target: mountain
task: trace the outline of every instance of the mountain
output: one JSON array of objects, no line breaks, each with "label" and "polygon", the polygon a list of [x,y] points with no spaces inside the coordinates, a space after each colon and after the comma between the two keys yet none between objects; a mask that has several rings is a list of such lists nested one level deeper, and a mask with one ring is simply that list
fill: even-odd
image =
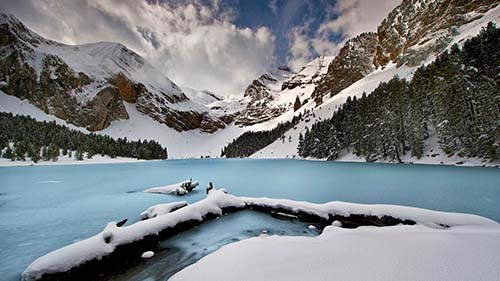
[{"label": "mountain", "polygon": [[[239,143],[248,143],[259,138],[249,151],[258,151],[250,157],[269,157],[273,158],[298,157],[297,150],[300,135],[317,123],[331,118],[348,99],[361,98],[365,92],[368,96],[382,82],[390,81],[395,75],[410,80],[419,66],[433,61],[436,56],[457,42],[461,46],[466,39],[475,36],[489,21],[500,22],[499,1],[417,0],[405,0],[384,19],[375,32],[361,34],[347,41],[336,57],[320,56],[295,73],[286,67],[280,67],[263,74],[250,83],[240,97],[222,97],[209,91],[177,86],[136,53],[117,43],[98,43],[70,46],[45,39],[31,31],[13,16],[1,15],[0,27],[0,111],[30,114],[38,120],[51,120],[79,130],[86,129],[117,138],[121,136],[131,140],[152,139],[169,148],[169,157],[174,158],[209,156],[220,156],[222,148],[231,142],[236,149]],[[423,155],[431,154],[438,149],[437,139],[431,135],[426,141]],[[338,159],[360,159],[349,155],[339,154]]]},{"label": "mountain", "polygon": [[193,129],[199,129],[205,132],[213,132],[226,126],[225,122],[218,118],[210,115],[206,108],[190,100],[177,85],[163,75],[139,55],[118,43],[103,42],[78,45],[67,45],[46,39],[32,31],[12,15],[0,15],[0,34],[2,39],[0,43],[0,72],[1,90],[7,94],[28,100],[48,114],[53,115],[79,127],[84,127],[91,131],[99,131],[109,126],[112,121],[130,118],[123,103],[134,104],[138,111],[180,132]]},{"label": "mountain", "polygon": [[[293,116],[303,115],[301,120],[272,143],[263,147],[251,156],[258,158],[273,158],[300,157],[297,153],[297,148],[299,144],[299,134],[303,135],[314,124],[330,118],[349,98],[361,98],[363,93],[370,94],[382,82],[387,82],[396,75],[402,78],[411,79],[419,65],[430,63],[440,53],[456,43],[462,45],[466,39],[476,36],[489,21],[500,23],[500,8],[497,1],[420,1],[404,0],[402,4],[394,9],[378,28],[376,39],[368,33],[349,40],[330,65],[327,72],[314,91],[313,96],[323,95],[321,104],[310,103],[302,106],[300,110],[294,113],[288,113],[286,118],[282,117],[278,118],[282,122],[291,121]],[[440,163],[440,161],[455,163],[464,160],[460,156],[448,158],[441,148],[436,135],[432,134],[425,141],[423,157],[420,161],[426,163]],[[390,26],[410,26],[415,27],[406,33],[399,33],[399,40],[389,41],[385,35]],[[391,59],[387,60],[381,60],[383,53],[391,53],[379,50],[395,50],[400,41],[405,41],[407,46]],[[408,54],[413,54],[416,50],[440,42],[445,45],[438,48],[430,48],[431,52],[421,52],[419,56],[413,56],[410,61]],[[338,155],[338,160],[349,160],[364,161],[364,159],[345,152]],[[369,38],[376,43],[375,48],[366,43]],[[437,151],[441,152],[441,157],[430,157]],[[419,11],[411,16],[405,16],[414,9]],[[433,9],[441,9],[440,17],[435,13]],[[445,33],[446,40],[436,40]],[[269,130],[269,127],[261,126],[258,130]],[[349,65],[350,61],[358,61],[357,65]],[[412,35],[417,28],[419,36]],[[409,157],[406,161],[413,161],[417,159]],[[445,26],[442,22],[449,22]],[[411,37],[412,42],[408,41]]]},{"label": "mountain", "polygon": [[[243,102],[246,106],[235,119],[235,124],[242,127],[246,127],[258,124],[262,124],[268,121],[276,120],[288,115],[294,107],[294,102],[297,98],[304,104],[310,101],[312,93],[319,82],[324,76],[333,57],[320,56],[303,67],[298,73],[294,73],[287,67],[280,67],[274,71],[262,75],[248,86],[244,93]],[[275,122],[271,122],[272,127]]]},{"label": "mountain", "polygon": [[499,0],[405,0],[388,15],[379,26],[377,31],[379,43],[377,47],[377,53],[374,59],[375,66],[385,66],[391,62],[401,65],[417,66],[431,55],[435,55],[446,49],[456,36],[463,32],[460,27],[481,19],[485,14],[499,4]]}]

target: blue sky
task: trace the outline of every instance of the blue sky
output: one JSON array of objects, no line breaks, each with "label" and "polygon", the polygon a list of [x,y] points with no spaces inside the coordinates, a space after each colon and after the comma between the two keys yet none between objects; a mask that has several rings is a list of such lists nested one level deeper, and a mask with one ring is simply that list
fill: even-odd
[{"label": "blue sky", "polygon": [[163,73],[179,85],[199,89],[207,89],[222,95],[240,95],[253,79],[279,65],[287,65],[297,71],[320,54],[334,56],[347,39],[367,31],[376,31],[377,26],[401,0],[142,0],[0,0],[0,11],[13,14],[34,31],[47,38],[69,44],[79,44],[103,41],[119,42],[141,55]]},{"label": "blue sky", "polygon": [[[281,0],[271,1],[267,0],[245,1],[237,1],[225,0],[222,3],[236,8],[237,12],[235,24],[242,27],[246,27],[255,28],[261,26],[268,26],[276,37],[276,42],[275,46],[277,62],[280,64],[287,64],[286,58],[288,54],[290,41],[290,32],[293,27],[305,27],[305,36],[309,37],[313,37],[320,24],[328,20],[332,20],[337,16],[332,12],[336,1],[331,1]],[[342,32],[330,34],[329,39],[333,42],[338,42],[342,41]],[[320,55],[315,52],[314,55]]]}]

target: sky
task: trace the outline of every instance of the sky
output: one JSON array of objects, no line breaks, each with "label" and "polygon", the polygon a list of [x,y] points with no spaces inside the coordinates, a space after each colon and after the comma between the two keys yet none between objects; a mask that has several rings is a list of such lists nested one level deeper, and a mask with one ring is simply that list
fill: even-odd
[{"label": "sky", "polygon": [[206,89],[225,96],[240,96],[248,84],[263,73],[280,65],[289,65],[295,72],[319,55],[335,55],[346,40],[363,32],[374,31],[391,10],[399,4],[400,0],[156,0],[0,0],[0,11],[14,14],[30,28],[47,38],[69,44],[78,44],[104,41],[119,42],[143,56],[158,69],[179,85],[199,89]]}]

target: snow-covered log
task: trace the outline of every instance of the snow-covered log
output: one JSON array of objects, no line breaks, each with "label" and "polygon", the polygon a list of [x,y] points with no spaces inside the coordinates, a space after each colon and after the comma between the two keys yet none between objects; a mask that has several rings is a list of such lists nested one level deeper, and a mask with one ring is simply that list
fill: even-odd
[{"label": "snow-covered log", "polygon": [[181,182],[170,185],[152,188],[144,190],[144,192],[150,193],[171,194],[180,195],[184,195],[190,192],[199,185],[198,181],[194,181],[189,180]]},{"label": "snow-covered log", "polygon": [[140,220],[144,220],[170,213],[184,207],[188,205],[189,204],[185,201],[181,201],[177,202],[174,202],[155,205],[150,207],[140,214]]},{"label": "snow-covered log", "polygon": [[381,226],[403,224],[416,224],[421,227],[442,231],[458,226],[477,227],[493,227],[500,229],[499,224],[489,219],[474,215],[440,212],[408,207],[389,205],[368,205],[339,202],[332,202],[320,204],[279,199],[240,197],[234,196],[215,189],[209,192],[207,198],[169,213],[135,223],[127,226],[117,227],[115,222],[109,223],[102,232],[94,236],[59,249],[37,259],[24,271],[22,276],[23,280],[56,280],[62,278],[73,278],[77,276],[89,280],[102,273],[123,268],[123,264],[132,264],[141,260],[141,255],[146,251],[155,250],[159,241],[221,215],[244,209],[255,209],[261,211],[294,214],[298,217],[331,224],[334,220],[341,222],[336,224],[347,227],[354,225],[376,225]]}]

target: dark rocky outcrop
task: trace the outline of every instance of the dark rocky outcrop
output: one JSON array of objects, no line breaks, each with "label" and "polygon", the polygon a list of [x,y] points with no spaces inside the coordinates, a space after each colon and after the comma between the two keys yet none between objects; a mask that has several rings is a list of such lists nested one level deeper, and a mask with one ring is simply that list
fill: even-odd
[{"label": "dark rocky outcrop", "polygon": [[355,82],[361,79],[374,70],[373,59],[375,55],[378,40],[376,33],[364,33],[356,37],[347,41],[344,46],[340,49],[339,53],[330,64],[327,73],[315,89],[312,95],[316,100],[317,104],[321,102],[321,97],[327,94],[331,96],[335,95]]},{"label": "dark rocky outcrop", "polygon": [[87,104],[86,108],[91,114],[90,122],[86,127],[91,131],[96,131],[101,130],[109,126],[111,121],[121,119],[128,119],[128,115],[123,104],[120,99],[120,93],[117,87],[108,87],[101,90],[92,101]]}]

